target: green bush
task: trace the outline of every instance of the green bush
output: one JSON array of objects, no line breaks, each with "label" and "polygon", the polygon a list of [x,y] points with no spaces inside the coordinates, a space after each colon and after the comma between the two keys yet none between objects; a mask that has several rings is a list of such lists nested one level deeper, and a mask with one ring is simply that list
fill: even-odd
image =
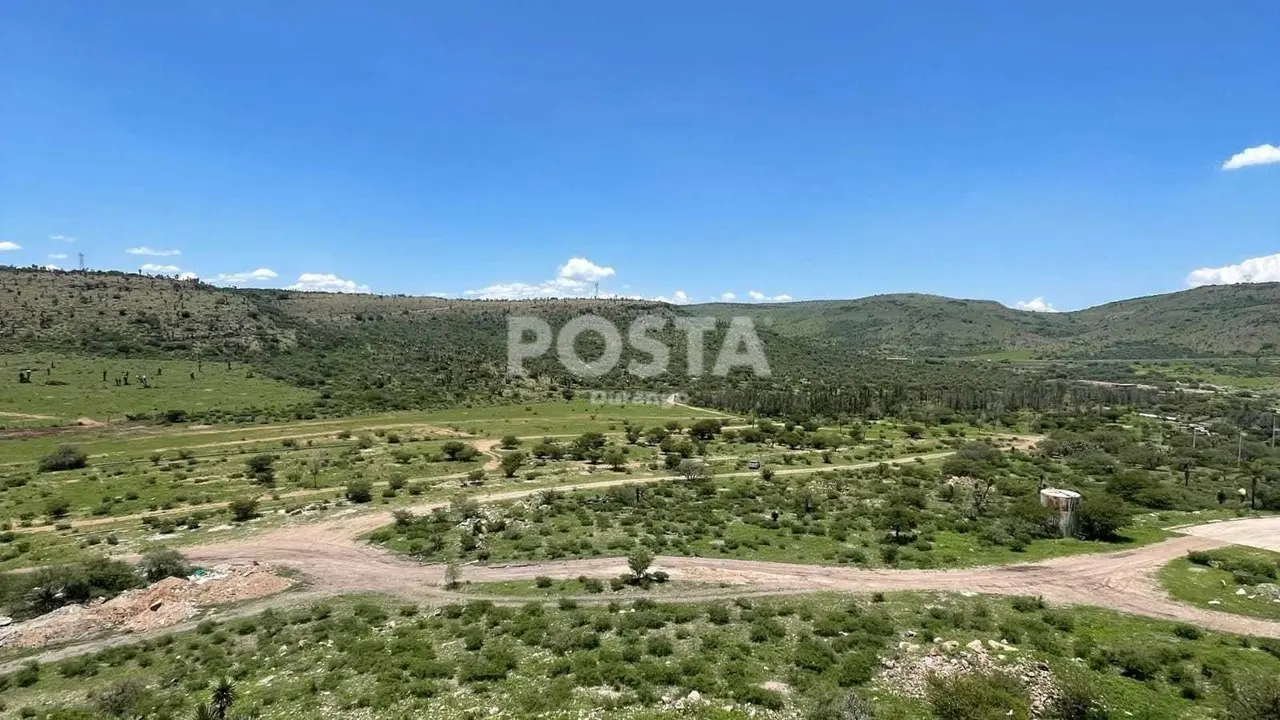
[{"label": "green bush", "polygon": [[71,445],[61,445],[51,453],[44,456],[39,460],[38,466],[39,472],[52,472],[83,468],[88,465],[88,455],[78,447]]},{"label": "green bush", "polygon": [[362,479],[353,479],[346,484],[344,495],[349,502],[356,503],[369,503],[372,499],[372,486],[369,481]]},{"label": "green bush", "polygon": [[1030,716],[1030,700],[1025,689],[1017,679],[1009,675],[997,672],[963,674],[947,678],[933,675],[927,679],[926,698],[937,720],[991,720],[995,718],[1011,718],[1015,720],[1027,720]]},{"label": "green bush", "polygon": [[148,582],[156,582],[167,577],[185,577],[190,574],[191,568],[186,559],[180,552],[171,548],[155,548],[144,553],[139,563],[138,567]]}]

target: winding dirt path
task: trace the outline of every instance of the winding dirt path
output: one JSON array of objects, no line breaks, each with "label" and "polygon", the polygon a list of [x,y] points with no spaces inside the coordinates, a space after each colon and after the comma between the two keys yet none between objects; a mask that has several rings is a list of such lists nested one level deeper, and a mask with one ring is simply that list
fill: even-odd
[{"label": "winding dirt path", "polygon": [[[669,601],[694,601],[750,595],[793,594],[820,591],[859,593],[917,590],[1007,595],[1037,595],[1054,604],[1096,606],[1147,617],[1183,621],[1223,632],[1280,638],[1280,623],[1207,610],[1169,600],[1153,576],[1166,563],[1191,551],[1238,543],[1280,551],[1280,517],[1267,517],[1180,528],[1182,535],[1156,544],[1115,553],[1070,556],[1033,563],[951,570],[869,570],[846,567],[743,560],[663,556],[655,559],[654,568],[666,571],[676,580],[697,583],[703,587],[679,592],[665,591],[654,599]],[[464,597],[441,589],[446,569],[441,564],[425,565],[361,542],[360,536],[393,521],[389,511],[352,512],[320,521],[277,529],[255,536],[187,549],[188,558],[199,564],[253,561],[303,572],[312,582],[305,594],[267,600],[234,610],[237,615],[281,604],[355,592],[380,592],[420,602],[454,601]],[[475,582],[531,580],[539,576],[566,579],[580,576],[609,577],[627,572],[625,558],[593,558],[561,561],[463,566],[460,579]],[[605,480],[554,487],[563,492],[669,480],[668,476],[644,477],[621,476]],[[49,651],[37,659],[48,661],[86,653],[123,642],[120,638],[107,638]],[[471,496],[479,502],[498,502],[526,497],[548,488],[524,488]],[[916,458],[935,459],[951,454],[947,452],[893,459],[890,463],[914,462]],[[440,500],[410,508],[419,514],[448,504]],[[812,467],[778,469],[779,474],[814,472]],[[722,476],[751,475],[755,472],[722,473]],[[880,461],[843,467],[872,467]],[[708,583],[733,586],[707,589]]]}]

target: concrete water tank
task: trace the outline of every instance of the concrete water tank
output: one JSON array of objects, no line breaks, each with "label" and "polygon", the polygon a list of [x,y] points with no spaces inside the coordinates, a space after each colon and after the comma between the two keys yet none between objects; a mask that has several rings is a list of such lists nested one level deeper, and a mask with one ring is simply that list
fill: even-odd
[{"label": "concrete water tank", "polygon": [[1052,488],[1045,488],[1040,491],[1040,500],[1042,505],[1053,510],[1058,513],[1058,524],[1063,537],[1070,537],[1074,535],[1078,527],[1078,512],[1081,501],[1081,495],[1077,492],[1069,490]]}]

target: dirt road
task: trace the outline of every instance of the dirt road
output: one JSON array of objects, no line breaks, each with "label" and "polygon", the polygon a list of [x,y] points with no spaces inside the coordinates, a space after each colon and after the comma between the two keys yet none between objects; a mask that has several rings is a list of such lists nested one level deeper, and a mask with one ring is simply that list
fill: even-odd
[{"label": "dirt road", "polygon": [[[676,579],[705,583],[725,583],[762,592],[936,590],[1012,595],[1040,595],[1052,603],[1100,606],[1145,616],[1188,621],[1211,629],[1280,638],[1280,623],[1203,610],[1169,600],[1152,576],[1159,567],[1191,550],[1212,548],[1236,542],[1280,551],[1280,517],[1233,521],[1184,528],[1184,535],[1153,545],[1116,553],[1073,556],[1029,564],[941,571],[905,570],[875,570],[710,558],[660,557],[654,564]],[[196,562],[213,563],[251,560],[292,567],[312,577],[316,590],[335,593],[365,590],[415,597],[432,594],[444,578],[442,566],[420,564],[357,541],[358,536],[391,522],[390,513],[376,512],[333,518],[320,523],[287,528],[233,542],[192,548],[187,553]],[[582,575],[605,577],[626,572],[625,558],[605,558],[536,563],[463,567],[462,578],[475,582],[530,580],[539,575],[571,579]],[[656,479],[621,478],[558,488],[563,491],[601,488]],[[482,503],[517,499],[542,490],[516,490],[477,497]],[[445,503],[431,503],[413,509],[425,513]],[[779,473],[802,472],[806,469],[780,469]]]},{"label": "dirt road", "polygon": [[[663,556],[656,559],[653,567],[668,572],[673,579],[698,583],[704,587],[680,593],[665,591],[660,600],[703,600],[747,595],[792,594],[819,591],[860,593],[912,590],[1039,596],[1054,604],[1097,606],[1148,617],[1183,621],[1224,632],[1280,638],[1280,623],[1205,610],[1170,600],[1154,581],[1155,570],[1190,551],[1238,543],[1280,551],[1280,517],[1233,521],[1181,528],[1182,535],[1160,543],[1121,552],[1058,558],[1036,563],[954,570],[876,570],[757,561]],[[186,554],[194,562],[205,565],[251,561],[295,569],[311,579],[307,599],[363,591],[381,592],[417,601],[455,599],[458,595],[441,590],[445,567],[418,563],[361,542],[359,536],[393,521],[389,512],[352,512],[319,522],[279,529],[235,541],[190,548]],[[541,575],[555,578],[608,577],[628,572],[625,558],[596,558],[579,560],[462,567],[460,579],[477,583],[533,579]],[[658,481],[669,478],[618,478],[555,488],[567,491]],[[121,642],[112,638],[49,652],[47,659],[64,658]],[[513,500],[543,491],[541,487],[472,496],[483,503]],[[437,502],[412,508],[424,513],[447,503]],[[814,471],[806,467],[777,470],[779,474]],[[707,584],[729,584],[732,588],[706,589]],[[259,607],[283,602],[272,598]],[[912,462],[915,458],[900,458],[891,462]]]}]

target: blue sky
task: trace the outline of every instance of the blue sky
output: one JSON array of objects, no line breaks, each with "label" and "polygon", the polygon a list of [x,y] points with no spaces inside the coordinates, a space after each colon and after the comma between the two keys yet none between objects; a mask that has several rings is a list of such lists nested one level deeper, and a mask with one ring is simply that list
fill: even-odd
[{"label": "blue sky", "polygon": [[[1270,0],[1215,3],[1171,2],[692,2],[331,2],[6,0],[0,8],[0,263],[73,266],[80,251],[91,267],[192,273],[222,283],[468,296],[591,291],[682,300],[850,297],[910,291],[1074,308],[1206,282],[1280,279],[1280,6]],[[128,250],[178,251],[169,255],[128,254]]]}]

